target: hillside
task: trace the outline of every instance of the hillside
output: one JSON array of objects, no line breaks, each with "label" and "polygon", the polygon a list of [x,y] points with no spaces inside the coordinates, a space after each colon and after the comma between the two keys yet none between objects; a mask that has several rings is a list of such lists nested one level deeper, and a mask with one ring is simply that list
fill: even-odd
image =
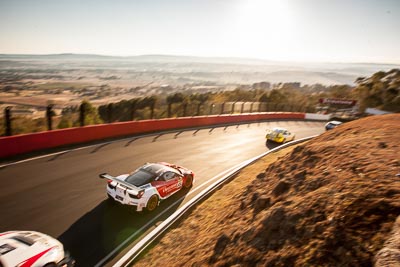
[{"label": "hillside", "polygon": [[[375,261],[375,255],[386,245],[395,249],[400,247],[398,236],[388,241],[395,221],[400,212],[400,129],[400,114],[370,117],[347,123],[308,142],[266,156],[240,172],[233,181],[223,187],[202,203],[183,219],[137,262],[134,266],[349,266],[372,266]],[[389,253],[400,255],[398,250],[388,249]],[[393,266],[386,262],[381,266]]]},{"label": "hillside", "polygon": [[400,112],[400,69],[393,69],[387,72],[380,71],[376,73],[369,77],[359,78],[356,81],[358,85],[355,90],[362,96],[359,103],[361,110],[367,107],[373,107],[384,110],[394,112]]}]

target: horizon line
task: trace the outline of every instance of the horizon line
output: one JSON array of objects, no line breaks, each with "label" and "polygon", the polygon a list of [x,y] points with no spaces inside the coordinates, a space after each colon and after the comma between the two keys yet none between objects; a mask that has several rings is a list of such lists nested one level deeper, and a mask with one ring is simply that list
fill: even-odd
[{"label": "horizon line", "polygon": [[297,63],[320,64],[359,64],[382,65],[400,65],[400,62],[379,62],[357,61],[335,61],[313,60],[308,61],[306,60],[283,60],[271,59],[248,57],[222,56],[197,56],[193,55],[165,54],[151,54],[129,55],[116,55],[108,54],[86,53],[74,53],[65,52],[61,53],[36,53],[32,54],[26,53],[0,53],[0,56],[38,56],[36,57],[45,56],[95,56],[99,57],[120,58],[150,57],[166,57],[187,58],[210,59],[226,59],[243,60],[247,60],[258,61],[268,63],[266,62],[283,63]]}]

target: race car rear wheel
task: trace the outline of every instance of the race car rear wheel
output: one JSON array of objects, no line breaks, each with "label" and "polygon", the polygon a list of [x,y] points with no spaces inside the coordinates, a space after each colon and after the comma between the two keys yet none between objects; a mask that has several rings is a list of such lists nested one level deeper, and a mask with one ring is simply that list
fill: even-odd
[{"label": "race car rear wheel", "polygon": [[148,201],[146,206],[146,210],[150,212],[154,211],[157,208],[158,204],[158,200],[159,202],[157,195],[152,195]]},{"label": "race car rear wheel", "polygon": [[192,175],[188,175],[186,178],[185,182],[183,186],[184,186],[184,188],[188,189],[192,187],[193,183],[193,177]]}]

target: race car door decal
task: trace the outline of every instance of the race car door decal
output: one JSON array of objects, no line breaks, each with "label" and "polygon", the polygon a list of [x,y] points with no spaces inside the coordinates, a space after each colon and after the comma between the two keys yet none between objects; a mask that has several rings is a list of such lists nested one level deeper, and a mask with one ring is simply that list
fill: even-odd
[{"label": "race car door decal", "polygon": [[156,188],[161,197],[164,198],[178,191],[182,186],[183,180],[182,182],[182,177],[174,173],[167,173],[162,177],[161,181],[157,181],[153,184]]}]

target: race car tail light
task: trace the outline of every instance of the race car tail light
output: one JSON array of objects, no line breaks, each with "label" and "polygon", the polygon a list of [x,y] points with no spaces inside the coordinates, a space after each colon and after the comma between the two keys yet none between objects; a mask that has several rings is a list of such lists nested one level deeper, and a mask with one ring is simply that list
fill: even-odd
[{"label": "race car tail light", "polygon": [[136,198],[138,198],[137,195],[130,193],[127,194],[132,198],[138,199]]},{"label": "race car tail light", "polygon": [[138,194],[138,198],[141,198],[143,196],[144,192],[144,189],[142,192],[141,190]]},{"label": "race car tail light", "polygon": [[144,194],[144,190],[142,190],[137,193],[139,194],[135,194],[129,193],[127,194],[132,198],[136,199],[140,199],[143,195]]},{"label": "race car tail light", "polygon": [[108,187],[112,189],[115,189],[116,187],[116,183],[114,186],[112,183],[113,181],[112,180],[108,180]]}]

